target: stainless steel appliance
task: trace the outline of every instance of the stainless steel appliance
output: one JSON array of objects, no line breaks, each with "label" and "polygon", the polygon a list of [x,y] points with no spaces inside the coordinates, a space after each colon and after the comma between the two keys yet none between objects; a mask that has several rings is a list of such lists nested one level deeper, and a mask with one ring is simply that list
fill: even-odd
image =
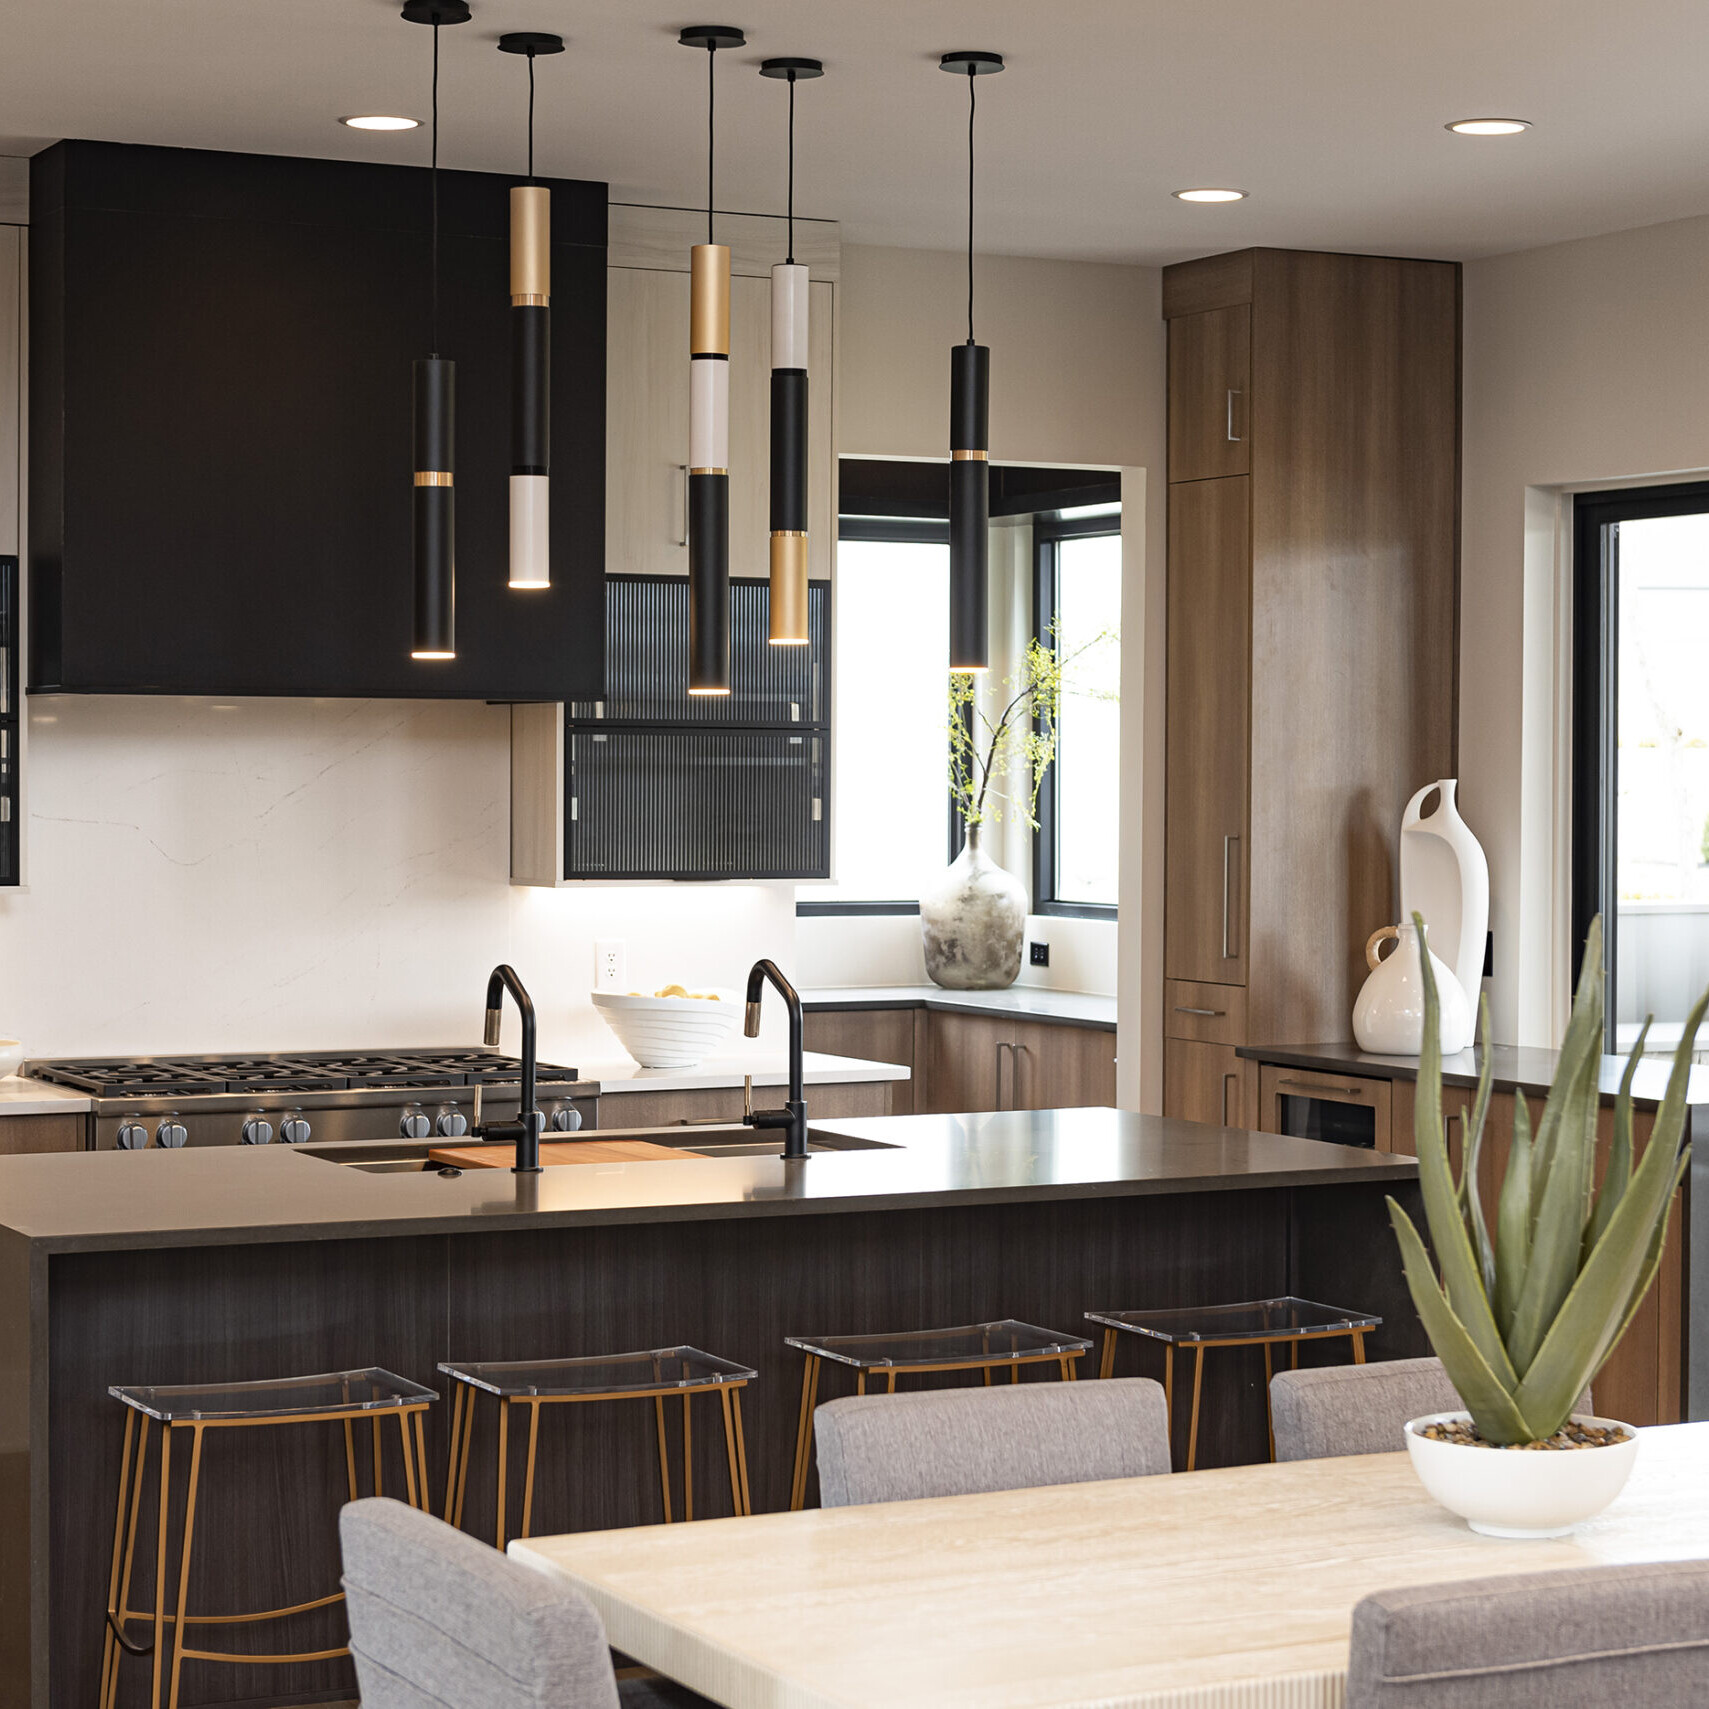
[{"label": "stainless steel appliance", "polygon": [[[94,1101],[86,1144],[92,1149],[165,1147],[465,1137],[477,1120],[476,1093],[481,1097],[480,1120],[517,1120],[522,1063],[492,1049],[438,1049],[87,1059],[27,1062],[24,1074],[88,1093]],[[537,1103],[547,1136],[597,1126],[597,1083],[580,1080],[576,1069],[542,1063],[538,1067]]]}]

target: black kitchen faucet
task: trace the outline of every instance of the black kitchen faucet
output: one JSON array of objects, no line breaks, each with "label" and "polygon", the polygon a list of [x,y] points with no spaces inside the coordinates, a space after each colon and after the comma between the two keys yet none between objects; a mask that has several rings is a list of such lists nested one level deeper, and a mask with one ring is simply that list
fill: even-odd
[{"label": "black kitchen faucet", "polygon": [[540,1121],[536,1111],[537,1050],[535,1009],[526,989],[512,968],[502,963],[493,970],[487,987],[484,1042],[490,1050],[499,1046],[504,992],[507,988],[517,1003],[521,1021],[521,1083],[517,1122],[479,1124],[474,1127],[471,1134],[486,1143],[515,1143],[514,1173],[540,1173],[539,1141]]},{"label": "black kitchen faucet", "polygon": [[758,1128],[782,1128],[786,1134],[783,1155],[786,1159],[805,1159],[808,1155],[803,1059],[803,1012],[799,995],[773,961],[763,958],[754,964],[748,977],[744,1034],[751,1039],[759,1034],[763,982],[770,980],[789,1008],[789,1095],[783,1110],[750,1110],[743,1116],[744,1123]]}]

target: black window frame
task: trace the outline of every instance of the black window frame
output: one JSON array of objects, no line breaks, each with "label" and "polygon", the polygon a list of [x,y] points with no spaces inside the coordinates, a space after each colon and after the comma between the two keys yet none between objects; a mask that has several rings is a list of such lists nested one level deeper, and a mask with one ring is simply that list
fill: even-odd
[{"label": "black window frame", "polygon": [[[1064,540],[1121,535],[1123,517],[1119,510],[1112,515],[1069,517],[1039,515],[1034,520],[1033,636],[1047,645],[1059,616],[1059,547]],[[1036,826],[1032,840],[1032,912],[1039,916],[1117,921],[1120,903],[1092,903],[1059,900],[1055,894],[1060,767],[1053,764],[1040,792]]]},{"label": "black window frame", "polygon": [[1592,917],[1603,915],[1604,965],[1609,971],[1605,1050],[1615,1051],[1617,1007],[1612,984],[1618,941],[1617,868],[1619,603],[1616,552],[1609,550],[1608,526],[1626,521],[1709,513],[1709,482],[1695,481],[1579,493],[1573,501],[1571,775],[1571,882],[1572,980],[1575,988],[1582,968],[1584,942]]},{"label": "black window frame", "polygon": [[[947,519],[842,515],[838,520],[838,541],[914,544],[948,544],[949,532]],[[919,899],[873,900],[811,900],[798,895],[795,908],[796,918],[867,917],[903,917],[920,915]],[[946,789],[946,811],[949,859],[953,860],[959,848],[957,817],[951,797]]]}]

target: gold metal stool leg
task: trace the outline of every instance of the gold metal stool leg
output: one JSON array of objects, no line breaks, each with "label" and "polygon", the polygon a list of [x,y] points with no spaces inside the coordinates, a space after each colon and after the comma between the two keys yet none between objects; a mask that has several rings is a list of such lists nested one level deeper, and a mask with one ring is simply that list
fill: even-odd
[{"label": "gold metal stool leg", "polygon": [[457,1528],[462,1528],[464,1506],[468,1484],[468,1468],[476,1410],[476,1395],[471,1391],[468,1398],[462,1443],[458,1458],[457,1487],[455,1510],[450,1522]]},{"label": "gold metal stool leg", "polygon": [[664,1512],[664,1521],[667,1525],[673,1522],[672,1496],[669,1469],[664,1398],[662,1394],[656,1394],[654,1402],[660,1483]]},{"label": "gold metal stool leg", "polygon": [[376,1413],[371,1420],[371,1437],[373,1480],[373,1494],[377,1497],[383,1495],[382,1452],[380,1432],[380,1417]]},{"label": "gold metal stool leg", "polygon": [[523,1539],[531,1535],[532,1505],[534,1489],[538,1432],[541,1403],[536,1398],[530,1405],[529,1431],[525,1475],[522,1524],[520,1534]]},{"label": "gold metal stool leg", "polygon": [[1353,1363],[1360,1365],[1365,1364],[1364,1339],[1364,1330],[1355,1330],[1350,1333],[1353,1344]]},{"label": "gold metal stool leg", "polygon": [[169,1499],[172,1425],[163,1421],[161,1432],[161,1465],[158,1510],[158,1532],[157,1536],[151,1702],[152,1709],[160,1709],[161,1673],[165,1632],[165,1592],[167,1541],[170,1517]]},{"label": "gold metal stool leg", "polygon": [[1099,1375],[1100,1379],[1109,1379],[1113,1374],[1113,1370],[1117,1331],[1112,1327],[1104,1327]]},{"label": "gold metal stool leg", "polygon": [[446,1523],[452,1523],[457,1483],[457,1470],[467,1391],[467,1386],[453,1377],[451,1386],[455,1389],[446,1478],[446,1491],[443,1517]]},{"label": "gold metal stool leg", "polygon": [[1269,1460],[1274,1463],[1276,1456],[1270,1386],[1273,1376],[1271,1343],[1266,1341],[1262,1344],[1265,1370],[1264,1391],[1269,1452]]},{"label": "gold metal stool leg", "polygon": [[1204,1343],[1197,1343],[1194,1348],[1195,1358],[1188,1453],[1186,1469],[1191,1472],[1196,1467],[1196,1450],[1204,1351]]},{"label": "gold metal stool leg", "polygon": [[409,1414],[400,1408],[398,1416],[408,1504],[413,1508],[425,1510],[427,1506],[424,1480],[419,1487],[411,1440]]},{"label": "gold metal stool leg", "polygon": [[735,1424],[737,1461],[740,1475],[741,1491],[741,1511],[745,1517],[752,1514],[751,1499],[742,1419],[741,1398],[742,1384],[736,1384],[731,1391],[732,1408]]},{"label": "gold metal stool leg", "polygon": [[507,1455],[510,1420],[510,1401],[506,1398],[500,1398],[499,1435],[497,1457],[496,1533],[496,1547],[501,1554],[505,1551],[506,1496],[507,1492]]},{"label": "gold metal stool leg", "polygon": [[[129,1618],[129,1599],[137,1525],[145,1473],[151,1420],[143,1414],[134,1459],[131,1453],[131,1436],[136,1414],[128,1407],[124,1465],[122,1466],[115,1534],[115,1552],[110,1589],[100,1706],[109,1709],[116,1700],[119,1666],[129,1647],[124,1631]],[[128,1518],[126,1499],[127,1479],[129,1483]],[[120,1558],[121,1527],[122,1531],[122,1565]]]},{"label": "gold metal stool leg", "polygon": [[693,1521],[692,1452],[692,1422],[690,1406],[692,1391],[684,1390],[682,1397],[683,1425],[684,1490],[684,1522]]},{"label": "gold metal stool leg", "polygon": [[792,1511],[799,1510],[804,1506],[807,1477],[812,1440],[812,1423],[820,1360],[814,1355],[808,1354],[803,1375],[802,1396],[790,1506]]},{"label": "gold metal stool leg", "polygon": [[[185,1651],[187,1593],[195,1520],[204,1429],[200,1424],[192,1426],[192,1447],[181,1548],[175,1622],[173,1663],[170,1676],[169,1709],[178,1709],[181,1667]],[[157,1602],[164,1603],[164,1583],[157,1584]]]},{"label": "gold metal stool leg", "polygon": [[738,1517],[744,1513],[744,1508],[740,1475],[738,1467],[732,1411],[732,1389],[727,1385],[719,1385],[719,1392],[723,1421],[723,1428],[734,1512]]}]

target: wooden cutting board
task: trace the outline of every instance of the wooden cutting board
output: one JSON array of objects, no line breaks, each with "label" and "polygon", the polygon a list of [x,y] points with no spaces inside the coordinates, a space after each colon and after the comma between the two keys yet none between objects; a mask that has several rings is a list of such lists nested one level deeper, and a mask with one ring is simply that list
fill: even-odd
[{"label": "wooden cutting board", "polygon": [[[647,1141],[591,1139],[571,1142],[542,1143],[540,1150],[540,1162],[544,1166],[680,1159],[704,1154]],[[435,1165],[465,1168],[513,1168],[515,1160],[514,1146],[476,1145],[435,1147],[428,1152],[429,1161]]]}]

